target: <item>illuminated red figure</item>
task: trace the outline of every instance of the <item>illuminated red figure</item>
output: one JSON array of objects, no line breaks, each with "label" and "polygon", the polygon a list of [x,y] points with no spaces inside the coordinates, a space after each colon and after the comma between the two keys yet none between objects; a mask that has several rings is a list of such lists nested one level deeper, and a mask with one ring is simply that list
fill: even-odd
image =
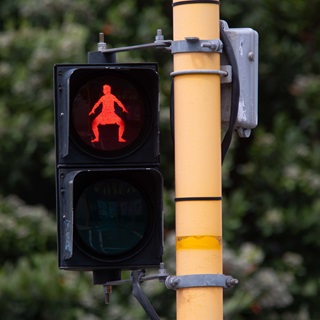
[{"label": "illuminated red figure", "polygon": [[111,93],[111,87],[108,85],[103,85],[103,91],[104,95],[96,102],[89,114],[89,115],[94,114],[96,107],[97,109],[101,103],[102,107],[101,113],[96,116],[92,123],[92,130],[95,138],[90,141],[93,142],[99,142],[99,132],[98,125],[104,125],[115,124],[119,126],[118,135],[118,142],[126,142],[126,140],[122,138],[125,128],[125,122],[115,113],[114,104],[115,103],[121,108],[123,112],[128,113],[127,109],[125,107],[119,99]]}]

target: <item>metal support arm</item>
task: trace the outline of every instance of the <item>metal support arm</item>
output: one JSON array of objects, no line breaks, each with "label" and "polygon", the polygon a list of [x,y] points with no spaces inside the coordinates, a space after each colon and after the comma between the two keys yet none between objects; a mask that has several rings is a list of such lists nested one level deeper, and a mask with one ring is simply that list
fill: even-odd
[{"label": "metal support arm", "polygon": [[140,281],[141,282],[144,275],[144,272],[141,270],[137,270],[132,272],[132,285],[133,283],[132,292],[133,296],[136,298],[147,314],[151,320],[160,320],[160,318],[157,314],[150,302],[144,293],[140,285]]}]

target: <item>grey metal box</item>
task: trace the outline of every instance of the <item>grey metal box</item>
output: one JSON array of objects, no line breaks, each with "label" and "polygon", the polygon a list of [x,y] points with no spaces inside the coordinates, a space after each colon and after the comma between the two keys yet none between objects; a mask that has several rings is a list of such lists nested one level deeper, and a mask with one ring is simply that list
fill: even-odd
[{"label": "grey metal box", "polygon": [[[240,88],[239,106],[236,127],[240,136],[247,137],[250,135],[251,130],[257,126],[258,122],[258,33],[254,30],[250,28],[228,28],[227,23],[223,21],[222,23],[225,31],[230,41],[234,51],[238,65]],[[222,125],[227,126],[229,122],[231,105],[231,83],[222,83],[221,88],[221,106],[222,110],[221,115],[222,121]],[[224,54],[221,55],[221,65],[227,65],[229,64]]]}]

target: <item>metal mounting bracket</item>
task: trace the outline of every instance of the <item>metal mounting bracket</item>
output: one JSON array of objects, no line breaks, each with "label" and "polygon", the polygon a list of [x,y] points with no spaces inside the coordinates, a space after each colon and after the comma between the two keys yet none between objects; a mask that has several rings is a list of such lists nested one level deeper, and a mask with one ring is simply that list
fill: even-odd
[{"label": "metal mounting bracket", "polygon": [[120,285],[130,283],[132,284],[132,294],[137,300],[145,311],[148,316],[151,320],[160,320],[160,318],[157,314],[150,302],[144,293],[140,285],[144,281],[157,279],[163,283],[168,276],[164,263],[160,263],[160,267],[158,273],[153,275],[145,276],[145,270],[136,270],[132,271],[130,279],[122,280],[110,281],[104,284],[105,299],[106,303],[109,303],[109,297],[112,290],[112,285]]},{"label": "metal mounting bracket", "polygon": [[165,284],[168,289],[172,289],[174,290],[183,288],[200,287],[218,287],[229,288],[234,286],[239,281],[231,276],[227,276],[222,274],[195,274],[193,275],[169,276],[166,279]]},{"label": "metal mounting bracket", "polygon": [[222,41],[219,39],[201,40],[197,37],[186,37],[185,40],[171,41],[173,40],[165,40],[162,34],[162,30],[158,29],[155,37],[155,41],[152,43],[116,48],[109,49],[104,41],[104,34],[100,32],[99,36],[98,51],[105,53],[115,53],[125,51],[137,50],[149,48],[153,48],[152,47],[169,51],[173,54],[175,53],[196,52],[203,52],[208,53],[215,52],[222,53],[223,45]]}]

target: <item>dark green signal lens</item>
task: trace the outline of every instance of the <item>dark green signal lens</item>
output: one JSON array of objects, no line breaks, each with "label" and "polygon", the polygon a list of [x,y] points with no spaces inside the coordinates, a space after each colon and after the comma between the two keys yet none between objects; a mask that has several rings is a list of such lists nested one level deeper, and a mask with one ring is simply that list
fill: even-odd
[{"label": "dark green signal lens", "polygon": [[129,251],[138,245],[146,234],[148,227],[149,220],[148,213],[148,204],[144,196],[137,187],[126,180],[111,178],[109,179],[99,180],[93,183],[83,191],[78,200],[75,209],[75,225],[81,240],[87,246],[89,250],[99,255],[106,256],[120,255]]}]

